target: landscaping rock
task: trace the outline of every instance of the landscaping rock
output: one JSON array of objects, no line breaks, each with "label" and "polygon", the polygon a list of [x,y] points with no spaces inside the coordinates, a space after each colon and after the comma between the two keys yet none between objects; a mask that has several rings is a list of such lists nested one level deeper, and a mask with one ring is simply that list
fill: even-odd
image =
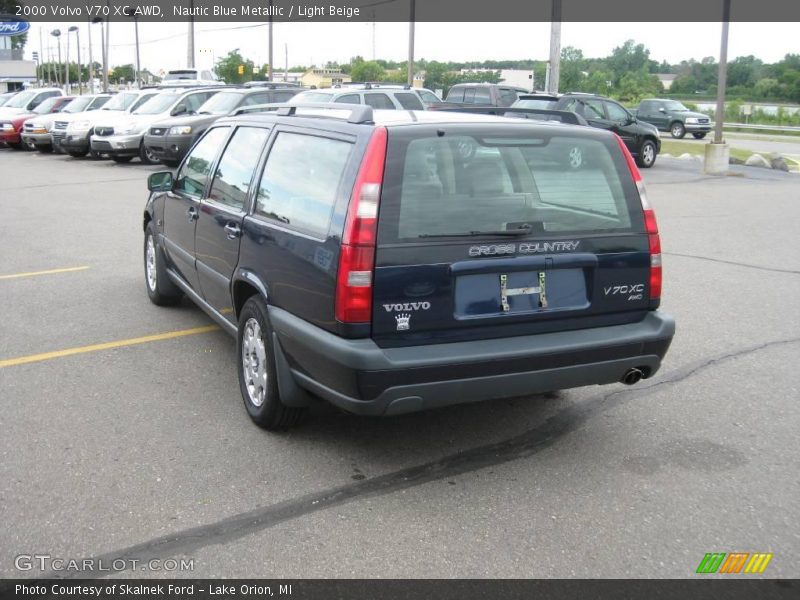
[{"label": "landscaping rock", "polygon": [[688,153],[684,153],[677,157],[680,160],[701,160],[701,157]]},{"label": "landscaping rock", "polygon": [[771,169],[772,167],[770,162],[761,155],[756,153],[747,158],[744,164],[748,166],[752,166]]},{"label": "landscaping rock", "polygon": [[769,161],[772,168],[776,170],[780,170],[788,172],[789,168],[787,163],[783,157],[779,154],[775,153],[771,153],[769,156]]}]

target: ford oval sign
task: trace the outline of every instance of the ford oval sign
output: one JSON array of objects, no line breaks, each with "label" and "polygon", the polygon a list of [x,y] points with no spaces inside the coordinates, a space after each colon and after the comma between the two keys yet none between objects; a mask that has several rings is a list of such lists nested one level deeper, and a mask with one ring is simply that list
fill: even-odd
[{"label": "ford oval sign", "polygon": [[16,36],[27,32],[30,28],[30,23],[23,20],[0,20],[0,36]]}]

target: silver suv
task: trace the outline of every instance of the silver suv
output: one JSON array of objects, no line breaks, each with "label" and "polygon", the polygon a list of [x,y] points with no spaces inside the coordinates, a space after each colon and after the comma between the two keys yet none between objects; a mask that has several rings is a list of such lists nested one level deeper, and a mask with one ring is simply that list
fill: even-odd
[{"label": "silver suv", "polygon": [[329,102],[351,104],[366,104],[375,109],[402,110],[423,110],[434,104],[442,102],[432,91],[422,88],[411,88],[399,85],[362,84],[324,89],[306,90],[294,96],[289,103],[294,104],[325,103]]}]

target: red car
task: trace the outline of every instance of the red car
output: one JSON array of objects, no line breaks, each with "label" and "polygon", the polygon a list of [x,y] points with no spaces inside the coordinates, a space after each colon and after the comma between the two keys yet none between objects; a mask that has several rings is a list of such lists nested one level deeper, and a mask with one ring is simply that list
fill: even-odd
[{"label": "red car", "polygon": [[33,111],[9,116],[4,118],[0,118],[0,143],[4,143],[14,149],[25,149],[25,145],[22,143],[21,136],[24,122],[30,119],[41,115],[60,112],[75,97],[69,96],[53,96],[42,101]]}]

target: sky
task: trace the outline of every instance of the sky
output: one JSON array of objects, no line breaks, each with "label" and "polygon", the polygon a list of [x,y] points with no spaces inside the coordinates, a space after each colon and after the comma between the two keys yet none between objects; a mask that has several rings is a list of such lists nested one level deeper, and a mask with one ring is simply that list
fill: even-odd
[{"label": "sky", "polygon": [[[373,58],[373,36],[376,58],[405,60],[408,52],[408,23],[325,23],[293,22],[274,24],[274,63],[277,71],[283,67],[287,47],[289,65],[324,65],[327,61],[348,62],[354,55]],[[527,59],[546,60],[549,52],[550,23],[416,23],[415,57],[443,61],[464,61],[494,59]],[[604,57],[629,38],[643,44],[651,51],[651,59],[673,63],[692,58],[699,60],[706,56],[719,57],[721,23],[562,23],[562,45],[579,47],[586,57]],[[268,27],[264,24],[252,23],[196,23],[195,31],[196,67],[210,67],[213,60],[238,47],[243,55],[261,65],[268,61]],[[780,61],[786,53],[800,53],[797,23],[730,23],[728,59],[752,54],[768,63]],[[188,25],[184,23],[140,23],[139,28],[141,66],[155,73],[186,66]],[[110,30],[111,40],[110,65],[135,63],[134,27],[132,23],[112,22]],[[41,26],[45,56],[49,38],[55,53],[55,39],[47,34],[54,28],[67,29],[64,23],[33,23],[25,53],[39,50],[39,30]],[[81,26],[81,59],[88,62],[88,24]],[[98,24],[93,30],[94,59],[99,61],[100,33]],[[75,58],[75,39],[72,35],[71,58]]]}]

